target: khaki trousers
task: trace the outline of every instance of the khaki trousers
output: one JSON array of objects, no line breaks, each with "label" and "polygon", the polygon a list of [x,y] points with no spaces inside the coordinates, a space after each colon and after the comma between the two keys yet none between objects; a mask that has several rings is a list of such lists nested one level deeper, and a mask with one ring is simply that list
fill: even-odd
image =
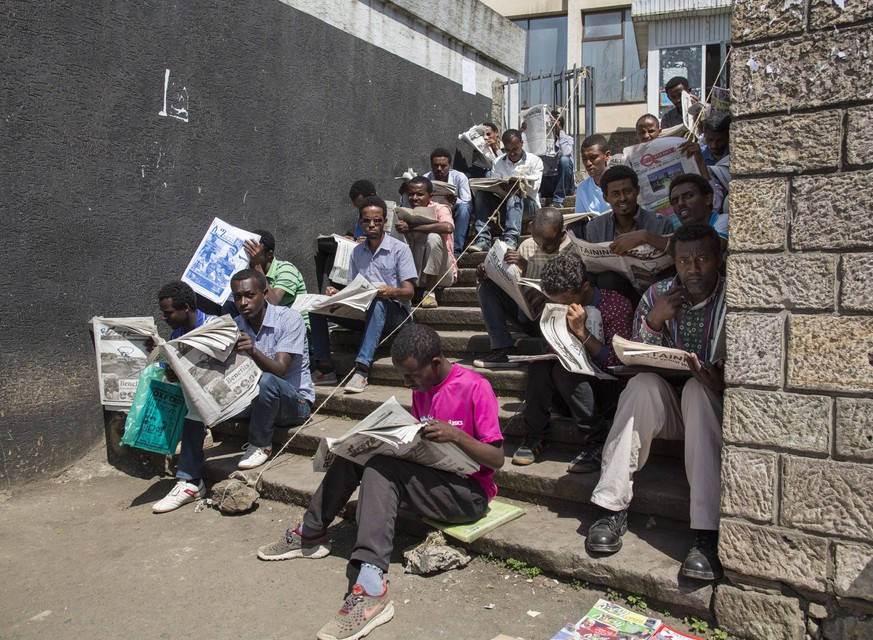
[{"label": "khaki trousers", "polygon": [[453,267],[445,241],[440,234],[432,233],[411,233],[407,235],[414,261],[419,273],[419,286],[424,286],[424,277],[428,275],[435,275],[440,276],[447,274],[440,281],[439,285],[444,287],[451,286],[454,280]]},{"label": "khaki trousers", "polygon": [[672,385],[659,375],[652,373],[641,373],[631,379],[619,399],[615,418],[604,446],[601,475],[592,497],[592,502],[604,508],[616,511],[626,509],[632,500],[634,473],[646,464],[652,439],[685,439],[685,469],[691,490],[690,519],[692,529],[718,530],[720,509],[720,479],[722,439],[722,418],[723,396],[692,378],[685,383],[680,398]]}]

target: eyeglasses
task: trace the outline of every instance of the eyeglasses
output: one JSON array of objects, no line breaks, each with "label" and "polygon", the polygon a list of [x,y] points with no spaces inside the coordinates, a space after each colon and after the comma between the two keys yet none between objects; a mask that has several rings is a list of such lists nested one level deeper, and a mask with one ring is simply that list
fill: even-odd
[{"label": "eyeglasses", "polygon": [[384,220],[380,218],[364,218],[360,220],[361,226],[367,226],[371,224],[376,225],[384,224]]}]

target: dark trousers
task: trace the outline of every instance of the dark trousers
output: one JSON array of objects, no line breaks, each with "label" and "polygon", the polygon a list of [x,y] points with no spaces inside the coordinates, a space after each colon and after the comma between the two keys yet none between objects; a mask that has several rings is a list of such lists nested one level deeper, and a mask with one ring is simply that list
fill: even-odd
[{"label": "dark trousers", "polygon": [[487,496],[479,483],[468,476],[463,476],[391,457],[374,456],[363,467],[343,458],[335,458],[311,501],[302,521],[310,530],[321,531],[329,525],[348,501],[355,489],[360,485],[356,516],[358,529],[356,544],[350,560],[357,563],[368,562],[387,572],[392,552],[396,517],[400,508],[411,511],[420,516],[451,523],[467,523],[480,519],[488,507]]}]

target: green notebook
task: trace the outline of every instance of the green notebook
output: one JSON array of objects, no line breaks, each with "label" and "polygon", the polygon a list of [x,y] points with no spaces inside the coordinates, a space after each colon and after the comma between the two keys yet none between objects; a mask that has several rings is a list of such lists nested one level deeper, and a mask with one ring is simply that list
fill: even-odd
[{"label": "green notebook", "polygon": [[521,516],[525,513],[524,509],[495,499],[490,502],[488,510],[482,518],[472,523],[462,524],[457,525],[436,521],[429,518],[423,518],[424,522],[463,542],[470,542],[474,541],[500,526]]}]

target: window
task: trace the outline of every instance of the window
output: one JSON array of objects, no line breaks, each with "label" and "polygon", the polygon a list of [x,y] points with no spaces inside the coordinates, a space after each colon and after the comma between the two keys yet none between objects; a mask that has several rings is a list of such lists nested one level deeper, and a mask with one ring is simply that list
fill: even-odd
[{"label": "window", "polygon": [[[515,24],[526,31],[525,75],[550,76],[558,73],[566,67],[567,57],[567,16],[555,16],[551,17],[513,20]],[[540,79],[522,82],[520,88],[521,107],[544,103],[549,104],[554,102],[553,89],[554,78],[544,77]]]},{"label": "window", "polygon": [[583,14],[582,57],[582,65],[594,67],[595,89],[595,99],[597,104],[605,104],[643,101],[646,82],[646,71],[640,67],[630,9],[601,12]]}]

